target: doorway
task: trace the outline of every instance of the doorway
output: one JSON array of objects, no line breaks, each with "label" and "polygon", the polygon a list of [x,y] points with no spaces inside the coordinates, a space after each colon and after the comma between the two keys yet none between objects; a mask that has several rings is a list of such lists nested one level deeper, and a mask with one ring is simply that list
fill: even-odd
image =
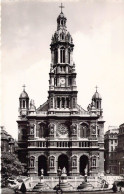
[{"label": "doorway", "polygon": [[38,157],[38,176],[41,176],[41,169],[43,169],[43,175],[46,176],[47,176],[47,158],[43,155],[42,155]]},{"label": "doorway", "polygon": [[80,174],[84,176],[85,175],[87,174],[88,176],[89,166],[88,157],[86,155],[82,155],[80,158]]},{"label": "doorway", "polygon": [[63,154],[59,156],[58,159],[58,168],[62,169],[61,170],[65,167],[67,174],[68,176],[69,174],[69,166],[68,168],[69,164],[68,163],[68,159],[67,155]]}]

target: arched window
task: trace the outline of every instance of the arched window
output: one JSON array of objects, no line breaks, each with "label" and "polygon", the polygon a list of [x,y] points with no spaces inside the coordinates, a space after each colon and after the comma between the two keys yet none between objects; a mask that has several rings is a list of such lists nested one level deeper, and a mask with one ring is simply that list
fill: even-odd
[{"label": "arched window", "polygon": [[73,108],[76,108],[76,100],[77,99],[73,98]]},{"label": "arched window", "polygon": [[60,50],[60,61],[61,63],[65,63],[65,48],[63,46]]},{"label": "arched window", "polygon": [[39,137],[42,137],[40,138],[44,137],[44,125],[42,124],[41,123],[39,133]]},{"label": "arched window", "polygon": [[69,108],[69,98],[66,98],[66,107]]},{"label": "arched window", "polygon": [[60,108],[60,98],[57,98],[57,108]]},{"label": "arched window", "polygon": [[68,49],[68,63],[70,63],[70,49]]},{"label": "arched window", "polygon": [[68,84],[69,86],[72,85],[72,79],[71,75],[68,79]]},{"label": "arched window", "polygon": [[63,25],[63,20],[61,20],[61,24]]},{"label": "arched window", "polygon": [[54,58],[55,64],[58,63],[58,51],[56,49],[54,52]]},{"label": "arched window", "polygon": [[85,138],[88,137],[88,126],[84,124],[82,124],[80,128],[80,136],[81,138]]},{"label": "arched window", "polygon": [[99,102],[97,100],[97,110],[99,107]]},{"label": "arched window", "polygon": [[25,108],[25,100],[23,100],[23,108]]},{"label": "arched window", "polygon": [[66,107],[65,106],[65,98],[62,98],[62,108]]},{"label": "arched window", "polygon": [[57,85],[57,78],[54,78],[54,81],[56,87]]},{"label": "arched window", "polygon": [[64,38],[64,34],[62,34],[62,41]]},{"label": "arched window", "polygon": [[50,101],[50,108],[53,108],[53,98],[51,96]]}]

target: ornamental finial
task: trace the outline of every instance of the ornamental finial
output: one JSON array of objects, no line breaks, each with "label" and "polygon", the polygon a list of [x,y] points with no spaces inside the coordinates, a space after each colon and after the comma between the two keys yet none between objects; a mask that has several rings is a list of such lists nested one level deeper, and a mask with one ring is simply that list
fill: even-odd
[{"label": "ornamental finial", "polygon": [[21,87],[23,87],[23,91],[25,91],[25,86],[26,88],[25,84]]},{"label": "ornamental finial", "polygon": [[62,12],[62,8],[64,8],[64,6],[62,4],[61,2],[61,6],[58,7],[61,8],[61,13],[64,13]]},{"label": "ornamental finial", "polygon": [[94,87],[96,88],[96,92],[97,92],[98,86]]}]

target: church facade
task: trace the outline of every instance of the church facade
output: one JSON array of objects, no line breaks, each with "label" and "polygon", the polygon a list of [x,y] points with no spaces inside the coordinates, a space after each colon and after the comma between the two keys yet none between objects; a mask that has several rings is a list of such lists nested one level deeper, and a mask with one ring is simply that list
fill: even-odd
[{"label": "church facade", "polygon": [[97,90],[96,90],[86,111],[77,103],[77,95],[78,93],[76,83],[76,74],[75,65],[73,61],[73,53],[74,47],[73,40],[70,34],[67,30],[66,23],[67,20],[62,11],[57,18],[57,29],[52,37],[52,40],[50,45],[51,55],[51,61],[49,77],[49,88],[47,101],[43,104],[36,108],[32,99],[29,103],[29,97],[27,93],[24,89],[19,98],[19,116],[17,121],[18,125],[18,157],[25,167],[29,176],[40,176],[42,168],[45,176],[56,176],[58,168],[62,169],[65,167],[68,176],[88,175],[104,174],[104,127],[103,112],[101,107],[102,99]]}]

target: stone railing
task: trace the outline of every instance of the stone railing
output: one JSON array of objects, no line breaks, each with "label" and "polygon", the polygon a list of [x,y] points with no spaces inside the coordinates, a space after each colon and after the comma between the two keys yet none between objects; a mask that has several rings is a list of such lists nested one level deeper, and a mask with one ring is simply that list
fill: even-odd
[{"label": "stone railing", "polygon": [[44,147],[42,148],[46,147],[53,148],[53,147],[58,148],[75,148],[73,147],[80,148],[89,148],[96,147],[98,146],[98,142],[84,141],[29,141],[28,143],[28,147],[40,147],[40,148]]}]

